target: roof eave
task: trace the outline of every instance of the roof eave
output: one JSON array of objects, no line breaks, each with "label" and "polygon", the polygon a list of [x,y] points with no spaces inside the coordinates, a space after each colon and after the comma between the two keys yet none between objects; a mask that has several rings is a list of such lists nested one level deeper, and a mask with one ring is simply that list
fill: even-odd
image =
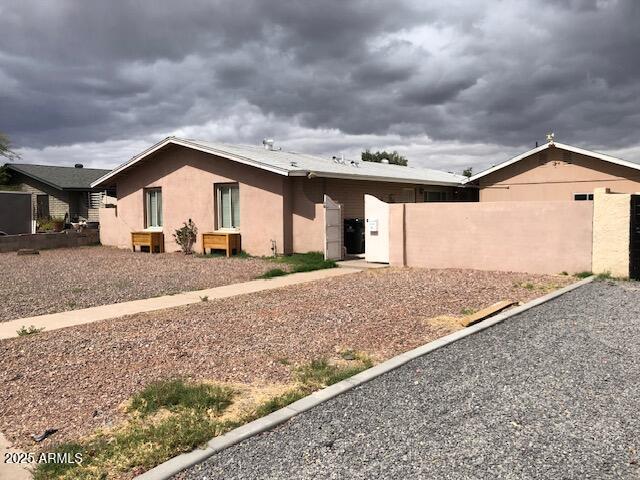
[{"label": "roof eave", "polygon": [[49,186],[58,190],[63,190],[63,187],[62,187],[44,179],[25,171],[18,168],[12,165],[8,164],[6,164],[7,168],[8,168],[28,177],[38,181]]},{"label": "roof eave", "polygon": [[565,150],[605,161],[611,163],[623,166],[637,170],[640,170],[640,164],[624,160],[619,158],[569,145],[556,142],[550,142],[530,150],[472,176],[465,183],[472,182],[501,169],[511,165],[531,155],[539,152],[553,146]]},{"label": "roof eave", "polygon": [[287,169],[275,167],[237,155],[222,151],[193,142],[175,137],[167,137],[129,160],[105,175],[101,177],[91,184],[92,188],[98,187],[106,181],[115,176],[157,151],[169,144],[173,144],[182,146],[232,160],[244,164],[272,172],[281,175],[286,176],[290,173]]},{"label": "roof eave", "polygon": [[401,183],[426,185],[445,186],[452,186],[456,187],[463,186],[463,182],[456,182],[436,181],[423,179],[390,177],[373,175],[351,174],[346,174],[330,172],[322,172],[310,170],[307,174],[322,178],[331,178],[342,179],[359,180],[376,181],[392,183]]}]

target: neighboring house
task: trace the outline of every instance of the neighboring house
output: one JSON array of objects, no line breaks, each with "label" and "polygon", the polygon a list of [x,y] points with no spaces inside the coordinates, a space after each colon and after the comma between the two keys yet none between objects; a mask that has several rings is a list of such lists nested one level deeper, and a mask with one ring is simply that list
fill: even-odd
[{"label": "neighboring house", "polygon": [[45,219],[53,217],[64,218],[66,222],[70,222],[85,219],[89,221],[98,221],[98,210],[105,189],[96,189],[91,187],[91,183],[110,171],[102,169],[83,168],[82,164],[77,164],[73,167],[68,167],[45,165],[7,163],[5,166],[11,175],[10,185],[19,191],[31,193],[32,199],[33,220]]},{"label": "neighboring house", "polygon": [[[325,196],[342,205],[342,220],[364,217],[364,194],[368,193],[388,202],[461,201],[474,199],[475,190],[462,188],[463,177],[442,171],[385,164],[334,159],[278,150],[268,143],[265,147],[227,145],[169,137],[136,156],[93,183],[92,188],[102,189],[117,187],[117,208],[101,210],[101,240],[103,244],[131,247],[131,231],[158,230],[163,231],[166,251],[174,251],[178,249],[172,237],[173,232],[189,219],[193,220],[201,233],[219,230],[240,231],[243,250],[255,255],[270,255],[274,244],[276,253],[323,251],[326,224],[323,210]],[[196,250],[201,251],[201,235],[197,236]]]},{"label": "neighboring house", "polygon": [[593,200],[594,188],[605,187],[610,188],[612,192],[625,193],[633,193],[640,192],[640,164],[580,148],[551,141],[547,143],[490,168],[471,177],[468,181],[468,185],[477,185],[480,191],[479,198],[481,202],[510,201],[574,200],[578,201]]}]

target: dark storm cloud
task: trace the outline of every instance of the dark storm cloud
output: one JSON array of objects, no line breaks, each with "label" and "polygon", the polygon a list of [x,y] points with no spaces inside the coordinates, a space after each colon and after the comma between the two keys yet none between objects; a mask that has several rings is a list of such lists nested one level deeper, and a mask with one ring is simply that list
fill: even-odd
[{"label": "dark storm cloud", "polygon": [[530,144],[554,128],[563,140],[589,146],[623,147],[637,144],[640,96],[638,51],[640,47],[640,6],[636,0],[556,0],[523,2],[467,1],[398,2],[355,1],[190,1],[38,2],[0,2],[0,130],[8,133],[17,145],[29,147],[126,139],[212,122],[221,124],[241,111],[263,119],[262,126],[242,129],[225,137],[242,140],[294,124],[303,129],[336,129],[344,134],[373,135],[426,135],[436,140],[514,145]]}]

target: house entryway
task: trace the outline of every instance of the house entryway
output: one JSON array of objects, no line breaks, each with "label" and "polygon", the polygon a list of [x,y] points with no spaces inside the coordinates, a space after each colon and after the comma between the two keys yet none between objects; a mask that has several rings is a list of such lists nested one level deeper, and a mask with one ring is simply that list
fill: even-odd
[{"label": "house entryway", "polygon": [[324,255],[326,260],[341,260],[343,257],[342,220],[342,208],[340,204],[331,199],[328,195],[324,195],[324,231],[325,235],[324,244]]}]

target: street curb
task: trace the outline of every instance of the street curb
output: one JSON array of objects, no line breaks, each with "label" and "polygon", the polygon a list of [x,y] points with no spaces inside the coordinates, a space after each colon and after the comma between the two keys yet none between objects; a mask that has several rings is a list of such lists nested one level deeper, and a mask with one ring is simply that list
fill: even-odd
[{"label": "street curb", "polygon": [[204,449],[198,449],[171,459],[136,477],[135,480],[166,480],[183,470],[202,462],[216,453],[259,433],[269,430],[289,420],[295,416],[327,401],[338,395],[370,381],[419,357],[502,322],[507,319],[547,302],[593,281],[596,276],[592,276],[533,300],[525,304],[489,318],[476,324],[440,338],[390,359],[347,379],[318,391],[268,415],[253,421],[209,441]]}]

